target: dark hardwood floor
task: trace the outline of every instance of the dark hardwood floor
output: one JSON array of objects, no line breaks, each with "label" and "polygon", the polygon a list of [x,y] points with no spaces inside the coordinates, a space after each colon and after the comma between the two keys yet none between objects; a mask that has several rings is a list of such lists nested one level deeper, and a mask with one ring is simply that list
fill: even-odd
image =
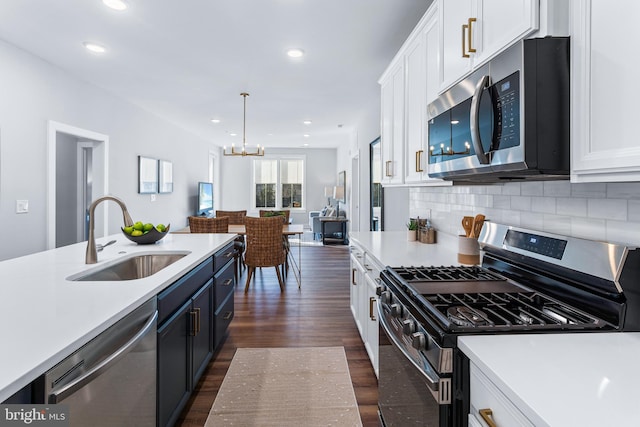
[{"label": "dark hardwood floor", "polygon": [[284,294],[280,292],[274,268],[258,269],[248,293],[244,294],[246,270],[235,291],[235,313],[225,342],[208,367],[176,425],[185,426],[203,426],[237,348],[344,346],[362,421],[365,427],[378,426],[377,407],[377,380],[350,310],[349,297],[350,293],[349,254],[347,246],[335,246],[321,247],[304,246],[302,250],[302,286],[299,291],[293,274],[289,273]]}]

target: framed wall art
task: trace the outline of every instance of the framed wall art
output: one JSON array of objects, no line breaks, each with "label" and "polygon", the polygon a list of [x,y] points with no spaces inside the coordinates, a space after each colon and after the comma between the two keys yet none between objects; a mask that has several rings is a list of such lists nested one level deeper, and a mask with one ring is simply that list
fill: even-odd
[{"label": "framed wall art", "polygon": [[341,196],[343,196],[339,199],[341,203],[346,203],[346,171],[340,171],[338,175],[338,181],[337,185],[338,187],[342,187],[342,192]]},{"label": "framed wall art", "polygon": [[139,175],[138,192],[141,194],[152,194],[158,192],[158,161],[155,159],[142,156],[138,156]]},{"label": "framed wall art", "polygon": [[158,160],[158,180],[159,184],[158,191],[160,193],[171,193],[173,190],[173,171],[172,162],[164,160]]}]

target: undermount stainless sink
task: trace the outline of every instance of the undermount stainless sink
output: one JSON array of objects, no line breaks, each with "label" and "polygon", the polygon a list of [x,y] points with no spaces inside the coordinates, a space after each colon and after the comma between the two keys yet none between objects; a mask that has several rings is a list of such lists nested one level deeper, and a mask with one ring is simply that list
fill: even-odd
[{"label": "undermount stainless sink", "polygon": [[99,268],[90,270],[68,277],[67,280],[74,281],[116,281],[133,280],[148,277],[156,273],[179,260],[191,252],[186,251],[184,252],[150,253],[141,253],[132,255],[106,264]]}]

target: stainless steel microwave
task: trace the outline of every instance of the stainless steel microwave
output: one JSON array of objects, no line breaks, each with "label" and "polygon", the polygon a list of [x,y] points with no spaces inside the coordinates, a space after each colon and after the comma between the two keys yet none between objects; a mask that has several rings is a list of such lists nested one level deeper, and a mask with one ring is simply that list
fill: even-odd
[{"label": "stainless steel microwave", "polygon": [[428,176],[454,180],[475,181],[480,182],[523,179],[557,179],[568,178],[570,166],[569,135],[569,39],[565,37],[548,37],[520,41],[487,63],[443,94],[428,106]]}]

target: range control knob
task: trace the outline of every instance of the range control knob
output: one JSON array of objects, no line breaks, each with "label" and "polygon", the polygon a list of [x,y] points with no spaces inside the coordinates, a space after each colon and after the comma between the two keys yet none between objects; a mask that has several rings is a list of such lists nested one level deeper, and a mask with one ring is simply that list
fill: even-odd
[{"label": "range control knob", "polygon": [[383,285],[381,285],[376,287],[376,294],[377,296],[381,296],[383,292],[385,292],[387,289],[387,287]]},{"label": "range control knob", "polygon": [[411,335],[412,347],[418,350],[425,350],[426,348],[426,338],[424,334],[420,332],[416,332]]},{"label": "range control knob", "polygon": [[403,308],[401,305],[397,304],[392,304],[390,308],[391,308],[391,314],[392,316],[397,318],[402,316],[403,312]]},{"label": "range control knob", "polygon": [[390,304],[391,302],[391,292],[387,290],[386,290],[382,292],[381,291],[380,297],[381,301],[386,304]]},{"label": "range control knob", "polygon": [[416,333],[416,326],[415,321],[414,321],[410,319],[407,319],[402,322],[403,326],[403,333],[406,335],[412,335],[415,331]]}]

